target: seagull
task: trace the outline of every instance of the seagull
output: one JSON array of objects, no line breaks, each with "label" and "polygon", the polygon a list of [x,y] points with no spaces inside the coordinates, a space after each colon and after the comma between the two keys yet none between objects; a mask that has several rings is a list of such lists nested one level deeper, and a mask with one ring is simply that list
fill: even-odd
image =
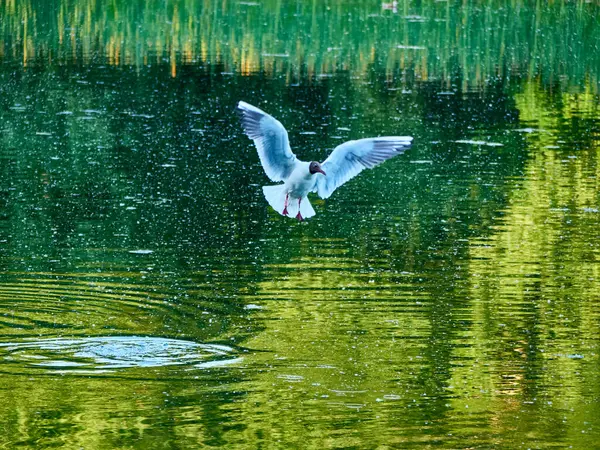
[{"label": "seagull", "polygon": [[291,150],[286,129],[280,122],[260,109],[240,100],[237,107],[245,134],[253,140],[266,175],[274,182],[283,182],[283,184],[263,186],[263,193],[270,206],[281,215],[303,220],[311,217],[316,214],[306,194],[314,191],[323,199],[330,197],[336,189],[366,168],[370,169],[410,148],[413,138],[409,136],[379,137],[349,141],[337,146],[323,163],[315,161],[307,162],[299,160]]}]

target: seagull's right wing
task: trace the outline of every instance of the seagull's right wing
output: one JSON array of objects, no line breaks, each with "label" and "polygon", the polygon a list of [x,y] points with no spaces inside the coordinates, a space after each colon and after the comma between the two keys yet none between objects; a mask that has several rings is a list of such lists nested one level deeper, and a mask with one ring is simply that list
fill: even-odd
[{"label": "seagull's right wing", "polygon": [[240,112],[241,122],[247,136],[253,140],[258,151],[259,157],[263,167],[268,177],[273,181],[283,181],[289,177],[295,167],[296,161],[296,157],[292,152],[289,145],[288,134],[282,124],[270,115],[255,107],[247,103],[240,101],[237,106],[238,111]]},{"label": "seagull's right wing", "polygon": [[328,198],[334,191],[338,187],[358,174],[366,168],[372,168],[388,159],[401,154],[410,147],[413,138],[408,136],[388,137],[369,138],[346,142],[336,147],[327,159],[321,165],[327,176],[319,176],[317,180],[316,191],[321,198]]}]

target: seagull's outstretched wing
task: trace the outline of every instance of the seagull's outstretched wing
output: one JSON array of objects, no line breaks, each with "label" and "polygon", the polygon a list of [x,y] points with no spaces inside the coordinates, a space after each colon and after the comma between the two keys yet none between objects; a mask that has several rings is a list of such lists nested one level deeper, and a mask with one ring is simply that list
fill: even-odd
[{"label": "seagull's outstretched wing", "polygon": [[370,138],[347,142],[336,147],[327,159],[321,165],[327,176],[318,176],[316,191],[321,198],[327,198],[340,186],[366,168],[372,168],[388,159],[401,154],[410,147],[413,138],[408,136],[400,137],[386,137]]},{"label": "seagull's outstretched wing", "polygon": [[261,163],[268,177],[273,181],[282,181],[289,177],[295,167],[296,161],[296,157],[292,152],[289,145],[288,134],[282,124],[270,115],[255,107],[247,103],[240,101],[237,106],[240,115],[243,128],[248,137],[253,139],[258,152]]}]

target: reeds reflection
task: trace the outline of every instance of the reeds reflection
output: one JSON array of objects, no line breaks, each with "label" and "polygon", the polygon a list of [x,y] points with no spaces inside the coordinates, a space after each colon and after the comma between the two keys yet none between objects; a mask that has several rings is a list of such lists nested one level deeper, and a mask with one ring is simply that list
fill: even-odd
[{"label": "reeds reflection", "polygon": [[195,0],[144,0],[103,2],[95,0],[61,0],[57,3],[38,0],[1,0],[0,58],[22,61],[25,66],[36,60],[79,63],[143,66],[169,63],[172,76],[177,76],[178,66],[187,64],[220,66],[222,70],[249,73],[283,74],[291,82],[301,75],[320,77],[341,70],[363,77],[374,65],[383,68],[387,77],[403,76],[406,70],[418,80],[438,80],[449,85],[458,76],[463,82],[463,88],[483,87],[490,79],[512,75],[541,76],[546,82],[578,84],[589,77],[595,93],[600,56],[594,47],[600,36],[600,28],[596,26],[598,6],[582,1],[574,3],[560,1],[546,4],[516,1],[481,4],[475,1],[460,3],[431,1],[419,3],[400,1],[392,9],[377,3],[350,4],[338,0],[330,2],[282,2],[271,0],[259,3],[230,1],[214,2]]}]

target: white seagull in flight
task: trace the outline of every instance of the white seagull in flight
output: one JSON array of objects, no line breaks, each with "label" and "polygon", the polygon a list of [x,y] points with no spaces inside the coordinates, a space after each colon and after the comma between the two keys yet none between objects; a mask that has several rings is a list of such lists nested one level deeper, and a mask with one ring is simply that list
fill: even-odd
[{"label": "white seagull in flight", "polygon": [[372,168],[388,159],[401,154],[411,146],[412,137],[402,136],[369,138],[346,142],[336,147],[326,160],[321,165],[318,161],[305,162],[298,159],[291,150],[286,130],[280,122],[260,109],[240,100],[237,106],[246,135],[254,141],[263,167],[268,177],[274,182],[283,181],[281,185],[263,186],[263,193],[270,206],[280,214],[300,220],[312,217],[316,214],[307,197],[308,192],[315,192],[322,198],[327,198],[340,186],[366,168]]}]

